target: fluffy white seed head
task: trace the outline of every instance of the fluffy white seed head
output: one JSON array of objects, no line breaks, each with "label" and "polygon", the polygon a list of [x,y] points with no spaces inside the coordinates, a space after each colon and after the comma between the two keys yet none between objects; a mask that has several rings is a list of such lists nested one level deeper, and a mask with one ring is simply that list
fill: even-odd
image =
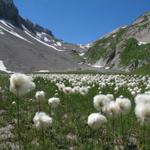
[{"label": "fluffy white seed head", "polygon": [[93,113],[89,115],[88,118],[88,124],[91,128],[96,130],[96,129],[100,128],[103,124],[107,123],[107,121],[106,117],[99,113]]},{"label": "fluffy white seed head", "polygon": [[32,77],[26,75],[24,74],[16,73],[12,75],[11,74],[10,81],[10,91],[16,95],[19,96],[23,95],[29,92],[35,88],[35,83],[33,81]]},{"label": "fluffy white seed head", "polygon": [[131,101],[127,98],[118,98],[117,97],[116,102],[120,108],[121,113],[125,114],[129,112],[131,108]]},{"label": "fluffy white seed head", "polygon": [[43,91],[37,91],[35,95],[36,100],[41,101],[45,99],[45,92]]},{"label": "fluffy white seed head", "polygon": [[135,113],[137,118],[142,124],[146,123],[150,123],[150,104],[139,104],[137,105],[136,105],[135,109]]},{"label": "fluffy white seed head", "polygon": [[119,106],[115,101],[111,101],[105,108],[105,112],[107,115],[113,117],[111,116],[116,117],[118,114],[119,116],[120,111],[120,107]]},{"label": "fluffy white seed head", "polygon": [[45,128],[51,126],[53,121],[52,118],[45,113],[43,112],[37,112],[34,117],[33,120],[35,128],[40,129],[41,128]]},{"label": "fluffy white seed head", "polygon": [[146,104],[150,103],[150,95],[148,94],[138,94],[135,98],[135,103],[138,104]]},{"label": "fluffy white seed head", "polygon": [[112,94],[107,94],[106,96],[111,100],[109,101],[113,101],[114,99],[114,95]]},{"label": "fluffy white seed head", "polygon": [[53,97],[49,99],[48,102],[48,103],[51,108],[55,108],[58,107],[59,103],[60,105],[60,99],[56,97]]},{"label": "fluffy white seed head", "polygon": [[86,87],[81,87],[79,91],[80,94],[84,96],[85,95],[88,93],[88,88]]},{"label": "fluffy white seed head", "polygon": [[106,95],[100,94],[101,95],[96,95],[94,98],[93,102],[95,109],[99,111],[103,109],[102,108],[110,102],[110,100]]},{"label": "fluffy white seed head", "polygon": [[64,87],[63,90],[64,93],[67,94],[71,94],[72,92],[72,88],[70,87]]}]

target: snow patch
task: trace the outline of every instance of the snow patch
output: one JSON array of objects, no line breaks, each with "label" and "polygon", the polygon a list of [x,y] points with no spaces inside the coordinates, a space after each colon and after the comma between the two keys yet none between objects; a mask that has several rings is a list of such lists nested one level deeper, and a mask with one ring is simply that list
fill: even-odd
[{"label": "snow patch", "polygon": [[36,35],[41,38],[43,37],[42,34],[43,33],[36,32]]},{"label": "snow patch", "polygon": [[44,73],[48,73],[50,71],[48,70],[40,70],[36,72]]},{"label": "snow patch", "polygon": [[81,44],[80,45],[79,44],[80,48],[85,49],[85,46]]},{"label": "snow patch", "polygon": [[89,43],[84,45],[80,44],[79,43],[79,47],[83,49],[90,48],[92,45],[92,43]]},{"label": "snow patch", "polygon": [[8,71],[4,64],[2,60],[0,60],[0,71],[5,71],[3,72],[11,73],[11,71]]},{"label": "snow patch", "polygon": [[148,43],[140,41],[139,41],[138,45],[140,46]]},{"label": "snow patch", "polygon": [[110,69],[110,67],[105,67],[105,71],[106,70]]},{"label": "snow patch", "polygon": [[98,68],[103,68],[103,66],[99,65],[91,65],[91,67]]},{"label": "snow patch", "polygon": [[57,45],[61,47],[62,45],[62,43],[60,42],[56,42]]},{"label": "snow patch", "polygon": [[92,45],[92,43],[89,43],[85,45],[86,48],[90,48]]},{"label": "snow patch", "polygon": [[79,56],[84,56],[86,54],[84,53],[80,53]]},{"label": "snow patch", "polygon": [[41,32],[36,32],[36,35],[38,39],[43,40],[45,41],[43,42],[51,42],[51,40],[49,40],[47,36],[49,36],[49,35],[43,32],[39,33]]},{"label": "snow patch", "polygon": [[28,40],[21,36],[17,33],[11,30],[9,30],[0,25],[0,28],[9,33],[12,34],[12,35],[17,37],[27,42],[31,43],[33,42],[28,41]]},{"label": "snow patch", "polygon": [[25,30],[24,31],[27,35],[31,37],[40,43],[48,47],[50,47],[57,51],[66,51],[64,50],[58,49],[55,47],[44,42],[35,37],[28,32],[30,31]]},{"label": "snow patch", "polygon": [[1,20],[0,20],[1,23],[10,29],[12,30],[14,29],[10,26],[11,25],[5,22],[7,21]]},{"label": "snow patch", "polygon": [[46,37],[44,37],[44,41],[47,42],[52,42]]}]

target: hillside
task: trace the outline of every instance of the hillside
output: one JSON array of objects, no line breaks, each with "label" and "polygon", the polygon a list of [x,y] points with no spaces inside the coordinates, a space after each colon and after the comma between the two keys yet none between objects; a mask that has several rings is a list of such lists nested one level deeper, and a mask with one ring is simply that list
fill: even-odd
[{"label": "hillside", "polygon": [[73,44],[64,42],[63,40],[60,40],[53,35],[52,31],[44,28],[37,24],[34,24],[30,21],[21,17],[18,10],[14,4],[12,0],[0,0],[0,60],[4,69],[5,66],[5,70],[0,69],[3,71],[28,72],[44,70],[56,71],[60,71],[77,70],[83,67],[80,63],[81,61],[77,53],[82,51],[86,48],[81,48],[80,46]]},{"label": "hillside", "polygon": [[91,63],[93,67],[108,67],[113,69],[126,70],[133,70],[141,67],[145,65],[150,63],[150,34],[150,12],[146,13],[142,16],[138,17],[131,25],[119,28],[108,34],[102,38],[94,42],[93,44],[85,55],[87,58],[87,63]]}]

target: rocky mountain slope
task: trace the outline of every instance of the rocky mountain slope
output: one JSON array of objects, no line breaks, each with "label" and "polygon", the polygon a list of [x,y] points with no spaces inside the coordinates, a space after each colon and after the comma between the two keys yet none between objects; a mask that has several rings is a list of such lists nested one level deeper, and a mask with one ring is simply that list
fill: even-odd
[{"label": "rocky mountain slope", "polygon": [[127,70],[127,71],[136,69],[146,65],[150,64],[150,12],[146,12],[143,16],[138,17],[131,25],[122,27],[117,29],[110,33],[106,35],[102,38],[91,44],[93,45],[88,49],[88,52],[84,55],[87,59],[87,63],[90,63],[93,67],[98,68],[107,68],[123,70]]},{"label": "rocky mountain slope", "polygon": [[26,72],[44,70],[57,71],[76,70],[83,67],[81,66],[79,57],[77,53],[83,51],[87,48],[81,46],[63,42],[63,41],[59,40],[53,35],[51,31],[40,26],[41,25],[34,24],[30,21],[23,18],[19,15],[19,12],[15,5],[14,6],[13,0],[0,0],[0,66],[1,70],[6,71],[22,71]]}]

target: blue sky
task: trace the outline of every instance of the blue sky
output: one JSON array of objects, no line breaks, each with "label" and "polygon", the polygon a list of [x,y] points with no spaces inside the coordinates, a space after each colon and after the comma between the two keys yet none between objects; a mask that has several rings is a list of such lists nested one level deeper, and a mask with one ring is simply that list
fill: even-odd
[{"label": "blue sky", "polygon": [[33,23],[37,23],[51,30],[56,37],[65,41],[78,44],[83,44],[94,41],[102,36],[107,33],[120,26],[132,23],[137,17],[141,15],[145,12],[150,10],[150,0],[13,0],[18,8],[21,15],[25,18],[27,18],[33,22]]}]

